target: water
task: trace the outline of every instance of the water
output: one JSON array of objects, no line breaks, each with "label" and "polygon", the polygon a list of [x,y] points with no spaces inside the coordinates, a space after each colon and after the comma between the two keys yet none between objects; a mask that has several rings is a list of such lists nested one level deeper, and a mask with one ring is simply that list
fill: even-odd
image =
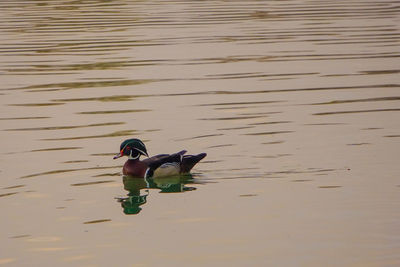
[{"label": "water", "polygon": [[[165,266],[396,266],[400,264],[399,146],[400,52],[399,5],[396,1],[32,1],[8,1],[0,2],[0,145],[0,206],[3,214],[0,225],[0,263],[12,266],[52,265],[107,266],[116,265]],[[195,167],[192,177],[173,177],[148,184],[123,178],[121,174],[122,160],[111,160],[122,141],[133,136],[144,140],[150,154],[170,153],[185,149],[192,153],[207,152],[208,156]]]}]

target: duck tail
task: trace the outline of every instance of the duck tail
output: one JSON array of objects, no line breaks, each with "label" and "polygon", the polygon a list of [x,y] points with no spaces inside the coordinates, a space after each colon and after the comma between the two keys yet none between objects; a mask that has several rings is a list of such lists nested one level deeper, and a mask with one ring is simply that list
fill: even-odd
[{"label": "duck tail", "polygon": [[208,155],[205,153],[199,153],[201,154],[193,155],[187,155],[183,156],[181,164],[181,173],[189,173],[192,168],[201,160]]}]

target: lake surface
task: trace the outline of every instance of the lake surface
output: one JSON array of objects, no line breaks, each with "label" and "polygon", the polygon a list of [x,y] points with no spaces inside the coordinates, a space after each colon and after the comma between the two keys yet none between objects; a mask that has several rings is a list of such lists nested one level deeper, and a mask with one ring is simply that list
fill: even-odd
[{"label": "lake surface", "polygon": [[[0,222],[0,264],[12,266],[391,266],[400,266],[400,7],[398,1],[294,1],[33,1],[6,0],[0,3],[0,202],[2,214]],[[195,167],[191,177],[173,177],[147,182],[123,177],[121,171],[124,159],[112,160],[122,141],[129,138],[140,138],[146,143],[149,154],[170,153],[185,149],[192,153],[206,152],[208,156]]]}]

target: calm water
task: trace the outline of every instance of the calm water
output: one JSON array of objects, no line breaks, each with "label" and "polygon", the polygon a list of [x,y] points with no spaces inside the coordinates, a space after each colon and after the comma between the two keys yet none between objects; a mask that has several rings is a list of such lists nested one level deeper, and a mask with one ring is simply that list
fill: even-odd
[{"label": "calm water", "polygon": [[[27,1],[8,0],[0,2],[0,205],[3,216],[0,222],[0,263],[12,266],[392,266],[400,266],[400,74],[400,7],[398,1],[304,1],[58,1]],[[133,137],[144,139],[150,154],[170,153],[185,149],[192,153],[208,152],[208,157],[195,167],[192,177],[174,177],[147,182],[121,177],[122,160],[112,160],[122,140]]]}]

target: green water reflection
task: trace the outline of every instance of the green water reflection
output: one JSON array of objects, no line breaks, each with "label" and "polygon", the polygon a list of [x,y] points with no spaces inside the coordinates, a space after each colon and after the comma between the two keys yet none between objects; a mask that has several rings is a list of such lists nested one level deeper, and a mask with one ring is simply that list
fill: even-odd
[{"label": "green water reflection", "polygon": [[123,176],[123,180],[124,188],[128,192],[127,197],[116,198],[120,202],[124,213],[128,215],[137,214],[142,210],[142,206],[147,203],[147,199],[150,193],[150,189],[160,189],[159,193],[177,193],[196,190],[196,187],[186,186],[188,184],[194,184],[195,180],[191,174],[183,175],[157,178],[140,178],[129,176]]}]

